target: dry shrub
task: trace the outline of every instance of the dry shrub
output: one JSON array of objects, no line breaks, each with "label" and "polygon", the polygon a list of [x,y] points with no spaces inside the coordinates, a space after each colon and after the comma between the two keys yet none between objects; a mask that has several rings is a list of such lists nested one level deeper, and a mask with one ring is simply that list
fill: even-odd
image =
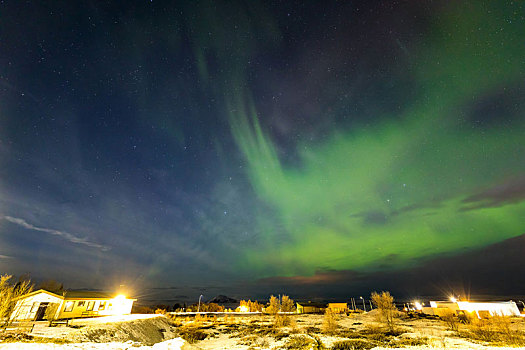
[{"label": "dry shrub", "polygon": [[270,314],[272,315],[276,315],[279,311],[281,306],[278,298],[272,295],[271,296],[269,301],[269,305],[265,310],[265,312]]},{"label": "dry shrub", "polygon": [[409,346],[418,346],[425,345],[429,344],[429,339],[426,337],[402,337],[404,338],[397,339],[393,339],[389,342],[388,346],[392,348],[401,348]]},{"label": "dry shrub", "polygon": [[360,335],[370,340],[376,341],[380,343],[387,344],[393,339],[391,338],[403,334],[403,330],[401,328],[397,328],[391,331],[375,324],[366,324],[365,329],[360,332]]},{"label": "dry shrub", "polygon": [[398,314],[397,310],[394,304],[394,299],[388,291],[384,291],[379,294],[374,291],[371,296],[372,301],[378,310],[378,321],[382,322],[386,326],[390,332],[393,332],[397,322]]},{"label": "dry shrub", "polygon": [[198,341],[203,340],[207,337],[207,333],[206,333],[200,329],[194,326],[185,326],[187,327],[182,327],[178,329],[178,332],[180,336],[181,337],[189,343],[192,344],[196,343]]},{"label": "dry shrub", "polygon": [[440,317],[445,323],[447,325],[448,329],[457,333],[459,329],[458,328],[459,319],[455,313],[451,310],[448,310],[443,312],[443,313]]},{"label": "dry shrub", "polygon": [[295,304],[294,300],[290,299],[289,296],[285,295],[282,296],[281,305],[281,311],[284,312],[294,312],[296,311]]},{"label": "dry shrub", "polygon": [[9,322],[9,318],[13,309],[15,305],[15,298],[31,292],[33,285],[31,285],[30,280],[22,276],[17,283],[13,284],[9,283],[12,277],[11,275],[0,275],[0,327]]},{"label": "dry shrub", "polygon": [[276,314],[274,317],[274,327],[279,328],[283,327],[288,326],[291,324],[291,320],[290,319],[287,315]]},{"label": "dry shrub", "polygon": [[166,309],[157,308],[155,311],[155,314],[159,314],[166,315],[167,312]]},{"label": "dry shrub", "polygon": [[522,332],[512,327],[512,321],[511,317],[498,315],[485,319],[473,319],[470,323],[466,325],[466,332],[461,332],[462,335],[469,338],[488,342],[496,344],[507,345],[521,346],[525,345],[525,334]]},{"label": "dry shrub", "polygon": [[325,333],[331,335],[336,333],[339,327],[336,314],[329,308],[327,308],[324,315],[322,329],[324,334]]},{"label": "dry shrub", "polygon": [[340,341],[335,343],[334,343],[331,349],[334,350],[354,350],[367,349],[371,349],[375,347],[375,344],[366,340],[362,339],[351,339],[349,340]]},{"label": "dry shrub", "polygon": [[300,335],[298,336],[294,336],[289,338],[283,346],[283,349],[294,350],[302,350],[311,349],[315,342],[312,338],[304,335]]}]

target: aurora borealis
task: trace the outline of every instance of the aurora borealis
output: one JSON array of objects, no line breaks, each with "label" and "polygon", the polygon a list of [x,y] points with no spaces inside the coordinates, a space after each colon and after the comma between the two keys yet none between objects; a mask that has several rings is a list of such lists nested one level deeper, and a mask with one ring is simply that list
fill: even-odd
[{"label": "aurora borealis", "polygon": [[[365,291],[389,284],[388,273],[406,275],[405,285],[421,280],[427,265],[444,275],[451,275],[450,260],[465,266],[489,249],[496,268],[511,269],[504,241],[525,235],[525,25],[525,4],[509,1],[331,2],[213,2],[115,1],[110,4],[86,1],[68,5],[55,1],[40,4],[0,3],[0,155],[0,272],[15,274],[30,272],[35,279],[58,279],[73,287],[127,285],[137,290],[152,286],[169,290],[169,299],[191,298],[205,289],[237,294],[262,292],[261,285],[274,293],[295,293],[300,285],[308,297],[321,285],[323,296],[341,295],[341,282],[348,293]],[[423,286],[415,292],[440,292]]]}]

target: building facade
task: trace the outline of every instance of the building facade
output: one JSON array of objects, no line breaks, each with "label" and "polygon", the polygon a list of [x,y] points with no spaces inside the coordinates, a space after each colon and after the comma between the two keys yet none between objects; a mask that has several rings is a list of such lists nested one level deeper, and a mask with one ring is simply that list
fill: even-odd
[{"label": "building facade", "polygon": [[122,295],[116,296],[99,292],[67,291],[60,295],[42,289],[17,298],[16,303],[10,318],[11,321],[34,320],[32,321],[46,320],[69,319],[73,318],[103,316],[129,314],[135,299],[129,299]]}]

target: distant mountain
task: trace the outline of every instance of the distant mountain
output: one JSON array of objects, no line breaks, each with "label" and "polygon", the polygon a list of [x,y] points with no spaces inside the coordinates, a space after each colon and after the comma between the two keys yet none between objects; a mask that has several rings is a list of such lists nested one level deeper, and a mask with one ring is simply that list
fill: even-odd
[{"label": "distant mountain", "polygon": [[208,301],[208,303],[215,303],[220,305],[225,304],[234,304],[240,302],[237,300],[224,295],[219,295],[215,297]]}]

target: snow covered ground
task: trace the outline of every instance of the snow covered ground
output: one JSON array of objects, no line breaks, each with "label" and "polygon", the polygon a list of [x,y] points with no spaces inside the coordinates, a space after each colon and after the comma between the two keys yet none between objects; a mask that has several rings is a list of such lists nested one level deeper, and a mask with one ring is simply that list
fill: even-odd
[{"label": "snow covered ground", "polygon": [[137,343],[130,341],[122,343],[122,342],[95,343],[91,342],[83,343],[59,344],[49,343],[23,343],[19,342],[15,343],[0,343],[0,350],[71,350],[75,349],[88,350],[126,350],[130,349],[137,350],[180,350],[191,349],[182,338],[175,338],[149,346],[142,346]]},{"label": "snow covered ground", "polygon": [[[33,342],[12,342],[0,343],[0,350],[74,350],[136,350],[188,350],[192,349],[211,350],[235,350],[262,349],[275,350],[288,348],[299,349],[307,349],[308,347],[290,347],[293,340],[301,338],[307,342],[320,341],[328,350],[339,341],[362,341],[378,350],[395,348],[419,350],[434,349],[448,349],[499,350],[507,348],[490,346],[486,343],[465,338],[449,330],[443,321],[433,319],[401,318],[397,326],[402,331],[396,336],[389,336],[386,342],[377,340],[378,333],[370,333],[378,325],[373,311],[367,314],[337,315],[337,334],[328,335],[322,331],[325,320],[323,315],[298,315],[290,316],[290,325],[274,328],[274,317],[265,315],[210,317],[178,317],[173,320],[161,315],[133,315],[92,319],[74,320],[73,327],[48,327],[46,322],[38,323],[32,332]],[[521,331],[525,331],[525,319],[513,319],[509,327]],[[410,339],[421,340],[417,346],[407,346],[416,344]],[[191,345],[183,339],[191,340]],[[512,349],[525,349],[513,346]]]}]

